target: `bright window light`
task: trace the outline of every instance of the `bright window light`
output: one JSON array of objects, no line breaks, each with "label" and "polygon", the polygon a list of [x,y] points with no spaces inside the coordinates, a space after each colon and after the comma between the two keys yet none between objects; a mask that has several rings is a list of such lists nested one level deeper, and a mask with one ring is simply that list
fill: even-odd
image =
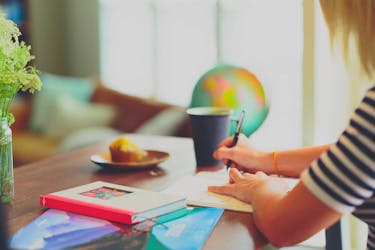
[{"label": "bright window light", "polygon": [[252,142],[261,148],[287,148],[302,146],[302,63],[303,41],[303,9],[302,0],[279,1],[275,0],[158,0],[100,0],[101,74],[105,84],[125,93],[146,97],[153,97],[163,101],[184,106],[189,105],[193,87],[202,74],[219,62],[229,63],[247,68],[257,76],[266,89],[271,108],[267,119],[260,129],[252,135]]}]

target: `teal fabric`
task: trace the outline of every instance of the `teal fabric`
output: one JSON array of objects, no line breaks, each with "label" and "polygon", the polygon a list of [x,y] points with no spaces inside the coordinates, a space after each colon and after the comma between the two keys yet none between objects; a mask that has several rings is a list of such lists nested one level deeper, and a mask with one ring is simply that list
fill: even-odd
[{"label": "teal fabric", "polygon": [[112,122],[116,115],[116,111],[114,107],[108,104],[85,102],[75,99],[69,95],[62,94],[58,96],[56,105],[53,110],[52,114],[49,115],[48,121],[42,133],[47,137],[57,139],[65,137],[72,133],[81,129],[97,126],[109,126]]},{"label": "teal fabric", "polygon": [[41,76],[41,80],[43,84],[41,91],[35,94],[32,106],[32,114],[29,126],[33,132],[42,133],[45,129],[48,123],[49,118],[54,111],[55,104],[59,98],[57,98],[61,95],[68,95],[78,101],[88,102],[94,90],[94,85],[93,81],[89,78],[74,77],[55,75],[47,73],[43,73]]}]

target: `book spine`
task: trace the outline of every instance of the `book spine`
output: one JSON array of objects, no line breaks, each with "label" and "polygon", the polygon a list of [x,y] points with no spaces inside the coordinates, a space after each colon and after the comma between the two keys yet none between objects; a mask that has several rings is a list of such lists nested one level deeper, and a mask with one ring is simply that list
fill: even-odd
[{"label": "book spine", "polygon": [[133,217],[136,213],[131,211],[123,210],[86,202],[68,198],[63,197],[51,194],[45,195],[40,195],[40,206],[58,209],[94,217],[108,220],[128,224],[134,224]]}]

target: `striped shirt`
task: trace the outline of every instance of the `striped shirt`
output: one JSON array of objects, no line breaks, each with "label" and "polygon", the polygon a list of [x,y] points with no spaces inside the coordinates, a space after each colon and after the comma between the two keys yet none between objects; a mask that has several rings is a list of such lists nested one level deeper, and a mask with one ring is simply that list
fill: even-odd
[{"label": "striped shirt", "polygon": [[367,244],[368,249],[375,249],[375,198],[374,194],[375,186],[375,86],[367,91],[364,98],[352,116],[349,124],[336,143],[331,146],[328,151],[324,153],[316,160],[301,174],[301,179],[306,187],[320,200],[333,209],[342,213],[346,213],[350,212],[368,225],[369,229]]}]

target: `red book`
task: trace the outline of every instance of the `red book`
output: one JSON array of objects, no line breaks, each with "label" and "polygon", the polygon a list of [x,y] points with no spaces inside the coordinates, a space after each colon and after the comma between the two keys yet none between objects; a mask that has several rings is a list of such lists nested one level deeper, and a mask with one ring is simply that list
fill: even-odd
[{"label": "red book", "polygon": [[172,195],[148,190],[144,190],[115,184],[98,181],[88,184],[40,196],[40,204],[45,207],[53,208],[67,211],[108,220],[128,224],[132,224],[164,214],[172,212],[186,206],[186,198],[181,196]]}]

